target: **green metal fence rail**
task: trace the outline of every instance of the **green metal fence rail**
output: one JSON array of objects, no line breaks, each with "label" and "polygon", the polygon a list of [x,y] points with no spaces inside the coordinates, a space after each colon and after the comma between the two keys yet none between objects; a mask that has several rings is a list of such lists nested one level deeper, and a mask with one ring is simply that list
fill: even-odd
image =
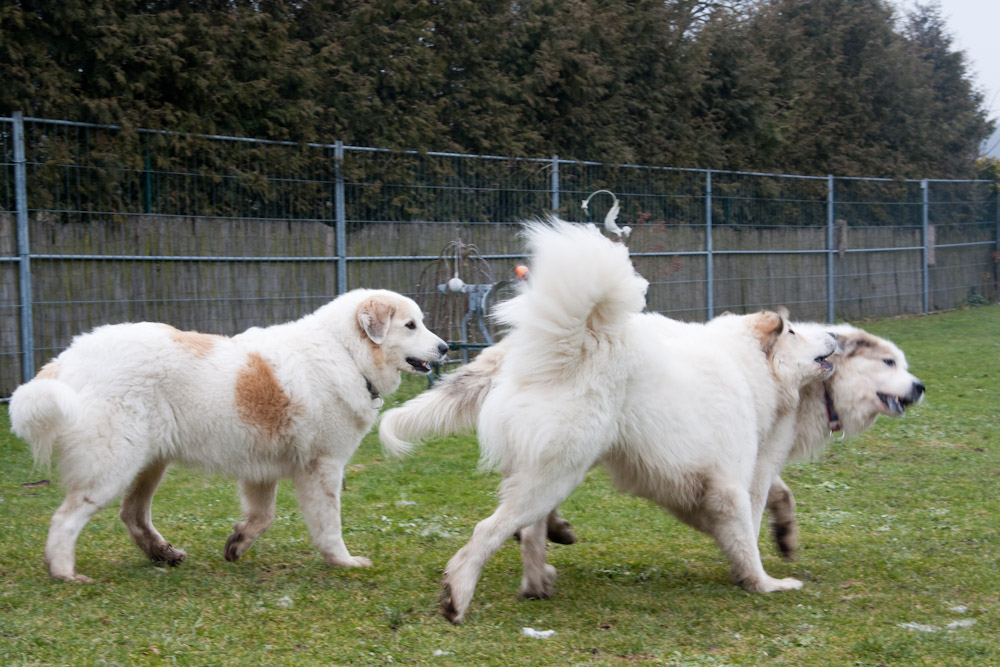
[{"label": "green metal fence rail", "polygon": [[18,112],[0,119],[0,394],[7,396],[78,333],[107,322],[151,320],[223,334],[298,317],[354,287],[384,287],[410,294],[426,308],[429,324],[449,339],[482,342],[481,333],[461,330],[470,303],[463,296],[439,292],[457,262],[441,252],[456,239],[484,260],[468,281],[501,282],[521,260],[520,222],[552,212],[572,221],[601,220],[611,199],[596,197],[586,213],[579,204],[597,189],[613,190],[622,203],[619,221],[634,228],[628,243],[637,268],[650,282],[647,307],[676,318],[702,321],[720,313],[786,305],[797,319],[830,320],[926,312],[996,300],[1000,218],[996,183],[990,181],[906,180],[737,172],[545,158],[386,150],[334,142],[299,143],[159,131],[24,117]]}]

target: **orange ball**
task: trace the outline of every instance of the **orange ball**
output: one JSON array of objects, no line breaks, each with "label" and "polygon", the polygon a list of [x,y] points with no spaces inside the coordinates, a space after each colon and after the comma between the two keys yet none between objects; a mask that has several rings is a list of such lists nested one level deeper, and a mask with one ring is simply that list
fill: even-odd
[{"label": "orange ball", "polygon": [[528,277],[529,272],[529,268],[524,265],[517,265],[514,270],[515,274],[518,278],[525,279]]}]

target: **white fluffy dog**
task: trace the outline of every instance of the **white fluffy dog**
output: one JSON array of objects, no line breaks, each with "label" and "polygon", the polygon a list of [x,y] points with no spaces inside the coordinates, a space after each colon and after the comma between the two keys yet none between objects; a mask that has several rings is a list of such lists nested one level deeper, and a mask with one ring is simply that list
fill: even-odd
[{"label": "white fluffy dog", "polygon": [[[825,449],[834,433],[844,436],[858,435],[871,427],[879,416],[898,417],[904,415],[908,407],[921,401],[925,392],[925,385],[908,371],[906,356],[894,343],[850,325],[826,325],[814,323],[795,323],[796,331],[823,331],[835,336],[838,343],[837,351],[829,358],[834,367],[834,374],[826,381],[810,383],[803,387],[797,412],[790,459],[812,459]],[[776,477],[769,492],[767,507],[771,513],[773,536],[782,555],[787,559],[793,558],[797,542],[798,529],[792,493],[780,477]]]},{"label": "white fluffy dog", "polygon": [[[830,442],[833,435],[856,436],[870,428],[879,416],[900,417],[908,407],[921,401],[925,391],[923,383],[909,372],[905,355],[895,344],[851,325],[826,325],[815,323],[794,323],[794,330],[821,330],[836,336],[838,347],[829,358],[835,370],[830,378],[809,383],[801,389],[789,459],[807,460],[818,456]],[[412,443],[432,437],[469,432],[475,428],[483,402],[503,361],[510,343],[505,339],[482,351],[473,361],[446,376],[430,390],[383,414],[379,429],[380,437],[393,451],[404,451]],[[766,508],[771,512],[773,536],[783,557],[792,560],[797,544],[798,529],[793,495],[782,479],[776,476],[769,492]],[[554,510],[548,518],[548,539],[561,544],[573,544],[577,539],[569,524]]]},{"label": "white fluffy dog", "polygon": [[371,561],[350,555],[341,536],[340,497],[344,467],[376,419],[381,397],[399,387],[401,370],[428,372],[429,362],[443,357],[448,345],[424,327],[418,304],[396,293],[382,290],[353,290],[297,321],[266,328],[254,328],[231,338],[179,330],[162,323],[107,325],[75,338],[72,345],[13,393],[10,404],[12,430],[31,444],[37,463],[46,464],[55,452],[67,496],[52,518],[45,553],[50,572],[55,578],[85,582],[91,579],[75,571],[75,543],[92,515],[122,493],[121,516],[137,546],[153,561],[179,564],[187,555],[166,541],[151,524],[151,499],[170,461],[193,464],[238,478],[244,514],[223,550],[227,560],[237,560],[272,523],[278,479],[291,476],[313,541],[329,565],[364,566]]},{"label": "white fluffy dog", "polygon": [[[773,579],[763,569],[756,540],[768,490],[789,452],[777,448],[791,442],[801,386],[829,376],[835,340],[823,332],[796,334],[779,314],[769,312],[721,318],[710,326],[679,323],[655,314],[641,314],[647,282],[634,272],[625,247],[603,238],[595,227],[553,221],[528,225],[526,233],[534,259],[530,280],[522,294],[501,305],[499,319],[511,327],[500,363],[482,400],[477,423],[483,461],[503,473],[498,510],[478,524],[470,541],[447,563],[441,609],[451,622],[462,622],[485,562],[508,537],[521,528],[523,564],[522,594],[529,597],[549,597],[556,573],[544,560],[548,516],[582,480],[590,466],[604,464],[618,488],[655,501],[687,523],[713,536],[729,559],[735,579],[749,590],[764,592],[801,587],[796,579]],[[407,433],[406,420],[387,412],[379,433],[389,451],[405,451],[407,444],[395,432]]]}]

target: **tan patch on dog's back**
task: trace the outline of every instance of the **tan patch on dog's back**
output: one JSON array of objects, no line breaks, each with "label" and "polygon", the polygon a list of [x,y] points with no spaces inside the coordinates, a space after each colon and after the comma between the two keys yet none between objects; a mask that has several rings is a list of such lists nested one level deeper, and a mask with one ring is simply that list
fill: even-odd
[{"label": "tan patch on dog's back", "polygon": [[168,330],[170,339],[197,357],[202,358],[209,355],[214,347],[223,337],[215,334],[207,334],[191,331],[182,331],[168,325],[163,326]]},{"label": "tan patch on dog's back", "polygon": [[55,361],[51,361],[41,368],[35,377],[37,379],[57,379],[61,369],[59,364]]},{"label": "tan patch on dog's back", "polygon": [[291,399],[280,386],[270,363],[257,353],[249,353],[246,364],[236,377],[235,392],[235,402],[238,413],[244,422],[257,428],[270,439],[275,439],[288,433],[294,413]]}]

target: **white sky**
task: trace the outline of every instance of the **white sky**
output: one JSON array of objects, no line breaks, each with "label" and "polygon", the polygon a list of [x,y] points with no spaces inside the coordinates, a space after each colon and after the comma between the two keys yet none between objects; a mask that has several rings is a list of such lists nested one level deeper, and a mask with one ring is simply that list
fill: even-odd
[{"label": "white sky", "polygon": [[[937,0],[953,41],[953,47],[966,53],[968,69],[978,88],[984,95],[984,104],[991,118],[995,120],[1000,119],[1000,0]],[[995,156],[1000,156],[1000,127],[984,147],[984,151]],[[916,0],[895,0],[896,5],[904,10],[911,8]]]}]

